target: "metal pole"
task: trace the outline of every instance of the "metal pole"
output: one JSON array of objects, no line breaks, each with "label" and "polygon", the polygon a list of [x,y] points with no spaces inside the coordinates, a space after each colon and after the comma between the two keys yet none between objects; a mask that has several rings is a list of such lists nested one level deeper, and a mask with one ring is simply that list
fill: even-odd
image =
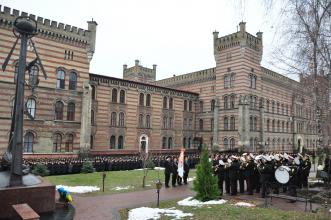
[{"label": "metal pole", "polygon": [[157,197],[157,207],[159,207],[159,198],[160,190],[158,188],[157,192],[158,196]]},{"label": "metal pole", "polygon": [[28,36],[25,34],[21,34],[21,44],[19,62],[19,66],[17,78],[17,93],[15,99],[15,119],[13,139],[13,148],[16,149],[13,153],[12,157],[13,157],[12,161],[10,181],[9,186],[18,186],[22,185],[22,175],[23,153],[23,133],[24,101],[24,90],[25,74],[26,64],[27,44]]}]

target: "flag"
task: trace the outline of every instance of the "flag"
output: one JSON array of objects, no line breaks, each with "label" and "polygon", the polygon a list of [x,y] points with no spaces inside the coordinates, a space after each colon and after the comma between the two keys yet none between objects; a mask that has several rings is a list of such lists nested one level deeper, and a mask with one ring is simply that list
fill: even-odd
[{"label": "flag", "polygon": [[184,150],[182,147],[178,161],[178,175],[182,178],[183,178],[184,170]]}]

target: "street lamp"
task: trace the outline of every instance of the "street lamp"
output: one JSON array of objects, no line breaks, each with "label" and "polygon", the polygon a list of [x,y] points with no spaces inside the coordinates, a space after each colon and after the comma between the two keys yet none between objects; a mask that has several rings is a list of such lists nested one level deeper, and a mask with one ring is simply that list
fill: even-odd
[{"label": "street lamp", "polygon": [[157,207],[159,207],[160,193],[160,191],[162,187],[162,183],[159,178],[156,182],[157,196]]}]

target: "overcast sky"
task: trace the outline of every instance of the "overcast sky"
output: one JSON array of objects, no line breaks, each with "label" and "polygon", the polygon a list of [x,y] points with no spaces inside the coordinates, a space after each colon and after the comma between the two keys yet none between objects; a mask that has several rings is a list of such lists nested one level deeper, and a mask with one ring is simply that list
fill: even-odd
[{"label": "overcast sky", "polygon": [[276,12],[266,11],[261,0],[158,0],[55,0],[51,1],[41,0],[0,0],[0,4],[63,23],[87,29],[87,21],[93,19],[98,23],[97,32],[96,49],[89,72],[122,78],[122,72],[123,64],[134,65],[134,60],[139,59],[142,65],[151,68],[153,64],[157,64],[157,79],[161,79],[177,75],[214,67],[212,31],[219,30],[219,36],[226,35],[237,31],[238,23],[243,20],[246,22],[246,30],[254,35],[259,31],[263,32],[264,55],[262,65],[274,69],[267,62],[277,42],[276,32],[279,18]]}]

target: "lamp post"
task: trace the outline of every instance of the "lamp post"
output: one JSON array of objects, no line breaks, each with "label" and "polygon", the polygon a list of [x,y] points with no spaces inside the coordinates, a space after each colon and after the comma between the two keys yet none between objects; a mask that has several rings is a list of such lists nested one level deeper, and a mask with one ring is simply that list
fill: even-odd
[{"label": "lamp post", "polygon": [[160,191],[162,187],[162,183],[159,178],[156,182],[157,196],[157,207],[159,207],[160,193]]},{"label": "lamp post", "polygon": [[106,174],[107,173],[103,172],[102,177],[102,187],[104,193],[104,188],[105,182]]}]

